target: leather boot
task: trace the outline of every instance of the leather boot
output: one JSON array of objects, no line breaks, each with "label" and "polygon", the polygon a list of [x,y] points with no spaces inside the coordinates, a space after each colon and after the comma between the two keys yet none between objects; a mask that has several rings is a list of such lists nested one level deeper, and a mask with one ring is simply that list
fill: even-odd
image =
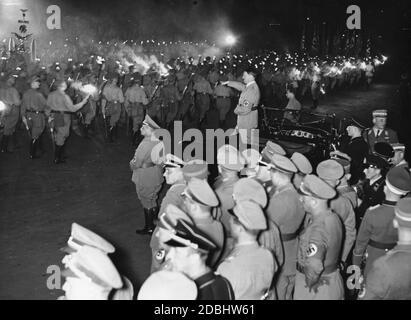
[{"label": "leather boot", "polygon": [[89,134],[88,135],[90,125],[89,124],[85,124],[84,127],[84,138],[86,139],[90,139]]},{"label": "leather boot", "polygon": [[6,135],[4,135],[2,141],[1,148],[1,152],[4,153],[12,153],[12,152],[8,150],[8,147],[10,136]]},{"label": "leather boot", "polygon": [[151,209],[148,209],[144,208],[144,210],[145,224],[143,229],[140,229],[136,230],[136,233],[142,235],[150,235],[152,234],[154,230],[153,217],[151,213]]},{"label": "leather boot", "polygon": [[36,153],[36,152],[38,141],[37,139],[32,139],[30,143],[30,159],[34,159],[37,158]]},{"label": "leather boot", "polygon": [[12,137],[13,148],[15,149],[19,149],[21,147],[18,141],[17,134],[17,132],[14,132],[11,137]]},{"label": "leather boot", "polygon": [[37,145],[38,149],[39,150],[41,155],[42,155],[47,151],[45,151],[43,142],[44,136],[44,132],[38,137],[37,141]]},{"label": "leather boot", "polygon": [[114,127],[110,127],[109,129],[108,136],[108,142],[113,143],[114,141],[113,134],[114,136]]},{"label": "leather boot", "polygon": [[60,146],[56,145],[55,148],[54,163],[57,164],[65,163],[65,159],[63,159],[62,154],[63,150],[63,146]]}]

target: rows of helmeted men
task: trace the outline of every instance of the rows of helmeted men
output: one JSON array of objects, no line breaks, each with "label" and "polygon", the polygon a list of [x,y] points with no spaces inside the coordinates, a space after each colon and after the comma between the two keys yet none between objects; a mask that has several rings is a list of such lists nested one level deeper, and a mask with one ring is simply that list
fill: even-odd
[{"label": "rows of helmeted men", "polygon": [[[360,289],[359,297],[364,299],[411,298],[411,279],[407,267],[411,261],[411,199],[405,196],[411,191],[411,179],[409,169],[401,165],[390,168],[384,178],[383,199],[379,206],[366,208],[364,215],[359,215],[358,210],[364,202],[368,188],[363,187],[362,201],[358,196],[359,185],[350,186],[350,159],[339,154],[318,164],[314,170],[308,158],[298,152],[288,157],[282,146],[269,141],[261,153],[251,148],[242,152],[229,145],[222,146],[217,154],[219,176],[212,186],[208,182],[208,164],[200,160],[187,163],[174,155],[167,155],[164,164],[164,178],[170,187],[162,201],[155,229],[151,237],[150,245],[152,253],[151,274],[139,290],[137,299],[210,299],[214,300],[335,299],[346,299],[344,280],[346,267],[352,263],[362,272],[353,287]],[[107,255],[115,250],[111,246],[103,248],[97,244],[105,241],[96,236],[79,237],[78,229],[85,233],[86,229],[73,225],[69,246],[76,247],[75,252],[63,259],[68,269],[65,288],[67,298],[133,298],[133,292],[131,283],[119,274]],[[376,146],[376,153],[367,156],[364,171],[367,177],[370,170],[382,171],[388,161],[381,158],[387,146]],[[402,145],[394,145],[395,150],[403,149]]]}]

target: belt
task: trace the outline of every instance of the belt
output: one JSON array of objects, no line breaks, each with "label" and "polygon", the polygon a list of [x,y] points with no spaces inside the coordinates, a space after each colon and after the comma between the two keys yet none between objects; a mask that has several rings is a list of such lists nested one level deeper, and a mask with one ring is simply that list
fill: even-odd
[{"label": "belt", "polygon": [[197,92],[197,94],[207,95],[209,93],[201,92]]},{"label": "belt", "polygon": [[395,243],[383,243],[375,241],[371,239],[368,244],[373,247],[378,249],[385,250],[390,250],[394,248],[397,244]]},{"label": "belt", "polygon": [[216,96],[216,98],[218,98],[227,99],[231,97],[229,96]]},{"label": "belt", "polygon": [[118,101],[107,101],[107,103],[113,103],[116,104],[121,102]]},{"label": "belt", "polygon": [[51,113],[55,113],[68,114],[73,114],[73,112],[65,111],[61,111],[51,110]]},{"label": "belt", "polygon": [[141,168],[150,168],[156,166],[154,163],[143,163],[141,166]]},{"label": "belt", "polygon": [[[338,270],[338,264],[333,264],[329,266],[327,266],[325,267],[322,273],[322,275],[327,275],[332,273]],[[306,273],[304,272],[304,268],[301,264],[297,263],[297,268],[295,269],[301,273]]]},{"label": "belt", "polygon": [[26,112],[34,113],[38,114],[43,113],[44,115],[44,111],[39,111],[31,109],[27,109],[29,110],[26,110]]},{"label": "belt", "polygon": [[296,233],[280,234],[280,236],[282,241],[285,242],[291,241],[297,238],[298,234],[298,233],[294,232]]}]

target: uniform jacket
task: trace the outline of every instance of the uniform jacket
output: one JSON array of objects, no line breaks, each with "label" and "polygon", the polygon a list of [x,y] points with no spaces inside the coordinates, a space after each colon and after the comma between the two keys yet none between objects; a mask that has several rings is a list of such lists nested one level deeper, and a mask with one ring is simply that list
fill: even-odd
[{"label": "uniform jacket", "polygon": [[374,263],[367,277],[365,292],[365,295],[360,299],[367,300],[411,300],[411,274],[410,270],[411,260],[411,244],[398,244],[397,246],[383,256],[377,259]]},{"label": "uniform jacket", "polygon": [[39,111],[44,111],[47,105],[47,102],[44,96],[37,90],[33,89],[30,89],[24,93],[22,101],[21,110],[22,115],[25,115],[26,110],[29,109]]},{"label": "uniform jacket", "polygon": [[[266,211],[267,219],[275,223],[278,227],[281,234],[284,253],[284,263],[282,272],[286,275],[293,275],[296,271],[296,267],[298,244],[298,232],[304,220],[305,214],[304,208],[299,200],[298,194],[293,185],[291,184],[278,189],[276,191],[271,197]],[[292,240],[285,241],[284,237],[293,234],[295,236],[291,236]]]},{"label": "uniform jacket", "polygon": [[337,198],[330,201],[330,207],[341,219],[344,225],[344,241],[341,259],[342,261],[346,261],[349,253],[355,241],[356,237],[356,219],[354,209],[349,199],[338,194]]},{"label": "uniform jacket", "polygon": [[258,106],[260,98],[260,91],[257,84],[254,81],[245,85],[240,82],[233,81],[229,81],[228,85],[242,92],[241,93],[237,106],[233,112],[238,115],[237,123],[238,129],[253,129],[258,127],[258,110],[252,110],[253,108]]},{"label": "uniform jacket", "polygon": [[233,288],[236,300],[261,300],[263,296],[267,293],[270,288],[277,266],[273,256],[270,251],[259,246],[257,242],[240,245],[236,245],[229,255],[218,267],[217,272],[229,280]]},{"label": "uniform jacket", "polygon": [[393,221],[395,214],[394,212],[395,202],[384,201],[383,204],[369,209],[366,213],[362,221],[358,234],[353,253],[353,264],[360,265],[366,250],[368,254],[365,273],[366,275],[373,262],[379,257],[385,254],[388,250],[381,249],[369,244],[372,241],[389,246],[393,247],[398,239],[397,231],[394,229],[392,221]]},{"label": "uniform jacket", "polygon": [[198,291],[197,300],[235,300],[234,292],[230,283],[227,279],[220,275],[217,275],[211,271],[194,280],[197,286]]},{"label": "uniform jacket", "polygon": [[364,131],[363,136],[365,140],[368,144],[370,152],[374,152],[374,147],[375,143],[380,142],[385,142],[389,144],[398,143],[398,138],[397,133],[393,130],[389,128],[384,129],[377,137],[372,127]]},{"label": "uniform jacket", "polygon": [[300,240],[298,254],[298,264],[303,268],[307,286],[311,287],[315,285],[319,282],[320,278],[325,270],[336,270],[340,259],[343,237],[343,228],[339,216],[330,210],[321,214],[310,218],[306,227],[300,235],[299,240]]}]

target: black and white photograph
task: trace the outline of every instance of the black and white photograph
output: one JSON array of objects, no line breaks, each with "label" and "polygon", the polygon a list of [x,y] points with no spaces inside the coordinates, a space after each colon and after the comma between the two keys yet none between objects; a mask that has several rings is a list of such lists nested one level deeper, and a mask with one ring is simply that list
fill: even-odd
[{"label": "black and white photograph", "polygon": [[[407,0],[91,0],[0,0],[0,300],[124,300],[157,301],[140,309],[156,319],[236,316],[255,317],[265,308],[276,308],[266,300],[411,300],[411,30],[411,2]],[[200,302],[188,305],[188,300],[208,300],[208,304]],[[181,301],[170,307],[160,301]]]}]

